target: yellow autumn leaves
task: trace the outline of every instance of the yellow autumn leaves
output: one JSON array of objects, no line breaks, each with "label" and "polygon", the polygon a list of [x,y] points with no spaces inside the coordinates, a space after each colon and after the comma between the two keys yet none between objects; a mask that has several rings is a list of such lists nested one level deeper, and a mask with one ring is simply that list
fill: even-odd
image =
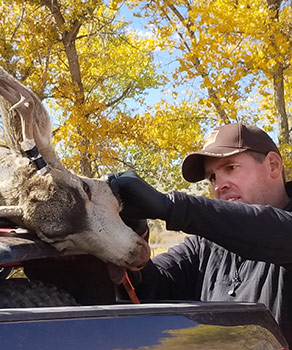
[{"label": "yellow autumn leaves", "polygon": [[[154,179],[166,186],[184,186],[180,173],[181,162],[187,153],[196,149],[202,144],[205,133],[215,125],[236,121],[255,123],[278,135],[288,163],[291,156],[290,148],[291,110],[292,13],[290,1],[281,2],[274,0],[208,0],[202,1],[170,0],[153,0],[149,2],[138,0],[125,0],[129,8],[145,26],[143,33],[134,30],[134,25],[122,20],[119,11],[125,2],[114,0],[109,3],[77,0],[73,1],[57,0],[52,7],[50,0],[8,1],[2,0],[0,12],[0,64],[34,90],[44,102],[53,118],[55,128],[54,141],[63,162],[77,172],[90,176],[99,176],[103,173],[133,168],[147,179]],[[159,97],[155,103],[145,98],[148,91],[155,88]]]}]

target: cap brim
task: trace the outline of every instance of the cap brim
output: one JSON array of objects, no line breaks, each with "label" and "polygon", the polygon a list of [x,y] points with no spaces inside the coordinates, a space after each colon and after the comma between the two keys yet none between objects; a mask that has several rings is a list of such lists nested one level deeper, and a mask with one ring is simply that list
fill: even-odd
[{"label": "cap brim", "polygon": [[205,179],[204,158],[207,157],[223,158],[226,157],[243,152],[247,150],[246,148],[237,148],[221,147],[219,154],[218,150],[218,146],[212,153],[212,149],[204,150],[193,153],[187,156],[184,160],[182,166],[182,174],[185,180],[189,182],[197,182]]},{"label": "cap brim", "polygon": [[185,180],[189,182],[195,182],[203,180],[205,178],[204,161],[204,155],[200,155],[200,154],[195,153],[187,156],[184,160],[182,166],[182,174]]}]

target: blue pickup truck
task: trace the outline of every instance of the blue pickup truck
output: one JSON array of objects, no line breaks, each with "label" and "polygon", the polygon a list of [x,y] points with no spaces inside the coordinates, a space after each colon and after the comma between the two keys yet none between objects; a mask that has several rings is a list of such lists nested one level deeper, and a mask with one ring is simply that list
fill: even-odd
[{"label": "blue pickup truck", "polygon": [[1,227],[0,232],[0,349],[7,350],[123,350],[251,350],[288,350],[287,343],[272,315],[262,304],[244,303],[236,303],[168,302],[132,304],[128,302],[115,300],[112,304],[83,306],[68,294],[61,291],[55,286],[24,278],[11,278],[11,269],[33,262],[40,266],[48,258],[57,259],[61,256],[55,249],[20,229],[9,229]]},{"label": "blue pickup truck", "polygon": [[262,304],[228,303],[161,303],[157,304],[127,304],[100,306],[85,306],[38,308],[10,309],[0,309],[0,339],[1,349],[10,350],[81,350],[209,350],[283,350],[288,348],[285,340],[269,311]]}]

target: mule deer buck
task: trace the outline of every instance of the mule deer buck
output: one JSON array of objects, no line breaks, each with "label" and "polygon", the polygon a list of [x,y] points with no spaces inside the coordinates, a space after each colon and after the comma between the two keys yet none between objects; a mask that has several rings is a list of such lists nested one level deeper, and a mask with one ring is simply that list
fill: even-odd
[{"label": "mule deer buck", "polygon": [[33,93],[0,67],[0,101],[6,146],[0,146],[0,208],[10,220],[26,228],[33,230],[40,239],[51,244],[60,251],[77,251],[91,254],[108,263],[133,270],[141,268],[149,260],[150,250],[146,242],[127,226],[123,222],[119,215],[121,205],[113,194],[108,184],[100,180],[80,177],[71,173],[61,164],[51,144],[51,126],[49,117],[41,102]]}]

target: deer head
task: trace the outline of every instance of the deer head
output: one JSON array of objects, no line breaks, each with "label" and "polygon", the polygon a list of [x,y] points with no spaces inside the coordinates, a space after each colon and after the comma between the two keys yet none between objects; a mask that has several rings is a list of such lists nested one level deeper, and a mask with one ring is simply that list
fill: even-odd
[{"label": "deer head", "polygon": [[96,256],[102,260],[123,267],[133,269],[139,269],[149,260],[150,250],[146,242],[127,226],[123,222],[119,215],[121,205],[106,182],[100,180],[80,177],[65,169],[56,155],[51,142],[51,127],[50,120],[46,111],[39,99],[35,95],[6,72],[0,68],[0,87],[1,105],[5,139],[8,147],[0,146],[0,204],[3,210],[11,210],[5,215],[15,222],[29,229],[33,230],[40,239],[51,244],[61,251],[73,251],[89,253]]}]

